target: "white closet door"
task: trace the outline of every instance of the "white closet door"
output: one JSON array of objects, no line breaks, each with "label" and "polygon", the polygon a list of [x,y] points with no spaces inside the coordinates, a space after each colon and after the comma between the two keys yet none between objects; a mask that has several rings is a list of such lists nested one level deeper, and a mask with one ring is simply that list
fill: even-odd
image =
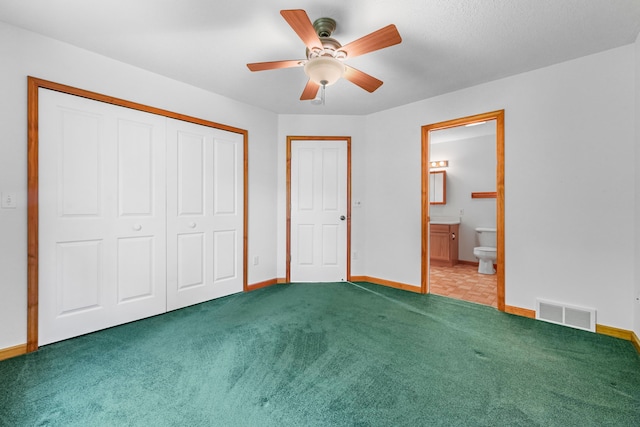
[{"label": "white closet door", "polygon": [[175,120],[167,119],[168,165],[167,163],[167,308],[171,310],[239,292],[243,290],[243,158],[243,135]]},{"label": "white closet door", "polygon": [[53,91],[41,89],[39,97],[39,346],[49,343],[161,313],[166,310],[166,281],[165,258],[166,251],[165,176],[165,118]]}]

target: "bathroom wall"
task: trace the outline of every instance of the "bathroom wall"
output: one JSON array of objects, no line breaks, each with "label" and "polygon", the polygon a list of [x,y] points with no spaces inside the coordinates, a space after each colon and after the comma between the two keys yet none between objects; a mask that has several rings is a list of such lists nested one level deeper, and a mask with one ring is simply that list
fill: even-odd
[{"label": "bathroom wall", "polygon": [[26,343],[27,241],[26,206],[27,200],[27,75],[37,77],[245,129],[249,130],[249,257],[260,256],[259,266],[249,265],[248,279],[250,283],[273,279],[276,274],[276,162],[277,116],[273,113],[233,101],[217,95],[42,36],[0,23],[0,130],[0,192],[12,192],[17,195],[17,209],[0,209],[0,349]]},{"label": "bathroom wall", "polygon": [[597,309],[597,323],[627,329],[633,329],[634,262],[634,192],[635,96],[634,45],[614,49],[370,115],[366,119],[366,217],[367,255],[365,266],[368,275],[419,286],[420,282],[421,224],[420,196],[421,126],[442,121],[500,109],[505,109],[505,230],[506,304],[534,310],[537,297]]},{"label": "bathroom wall", "polygon": [[[473,254],[473,248],[477,245],[475,227],[496,227],[496,198],[471,198],[471,192],[496,192],[496,134],[459,140],[447,141],[439,143],[432,143],[430,149],[430,158],[434,160],[444,159],[449,161],[448,167],[443,169],[447,171],[447,203],[443,205],[430,205],[430,216],[449,216],[460,217],[461,221],[458,240],[459,250],[459,259],[468,261],[477,262],[476,258]],[[495,126],[495,121],[482,126]]]}]

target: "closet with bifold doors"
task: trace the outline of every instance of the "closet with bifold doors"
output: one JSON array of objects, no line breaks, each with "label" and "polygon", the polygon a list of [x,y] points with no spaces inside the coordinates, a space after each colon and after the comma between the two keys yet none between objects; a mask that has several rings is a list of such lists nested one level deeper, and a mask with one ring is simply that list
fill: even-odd
[{"label": "closet with bifold doors", "polygon": [[51,90],[39,88],[38,98],[38,345],[43,345],[243,291],[244,191],[244,138],[242,134],[153,114]]}]

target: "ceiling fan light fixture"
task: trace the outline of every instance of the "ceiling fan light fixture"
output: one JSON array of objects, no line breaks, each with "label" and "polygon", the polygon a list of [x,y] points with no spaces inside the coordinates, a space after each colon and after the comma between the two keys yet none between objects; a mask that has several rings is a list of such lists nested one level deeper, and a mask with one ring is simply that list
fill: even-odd
[{"label": "ceiling fan light fixture", "polygon": [[313,101],[324,104],[324,96],[317,98],[317,93],[321,86],[323,93],[327,85],[332,85],[343,77],[348,81],[371,93],[378,89],[384,83],[376,78],[354,68],[345,65],[342,61],[398,44],[402,41],[395,25],[391,24],[351,42],[344,46],[331,36],[336,27],[336,21],[326,17],[317,19],[313,24],[305,11],[301,9],[280,10],[281,15],[306,46],[306,59],[301,61],[295,60],[287,60],[253,63],[246,64],[250,71],[261,71],[304,66],[305,73],[309,78],[300,98],[301,101]]},{"label": "ceiling fan light fixture", "polygon": [[304,66],[304,70],[308,77],[315,83],[319,85],[328,86],[333,84],[343,76],[345,71],[345,67],[341,60],[326,56],[328,57],[319,57],[310,59]]}]

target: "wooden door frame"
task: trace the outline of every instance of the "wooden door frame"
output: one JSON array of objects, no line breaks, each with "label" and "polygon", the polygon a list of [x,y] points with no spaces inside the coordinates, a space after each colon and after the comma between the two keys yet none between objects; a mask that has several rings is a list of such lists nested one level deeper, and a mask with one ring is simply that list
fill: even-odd
[{"label": "wooden door frame", "polygon": [[440,130],[479,122],[492,120],[496,120],[496,157],[497,163],[496,170],[496,194],[497,264],[496,272],[497,276],[497,309],[505,312],[505,249],[504,200],[504,110],[495,111],[479,114],[422,126],[422,157],[421,161],[422,175],[422,246],[421,269],[421,293],[425,294],[429,292],[428,286],[429,264],[428,256],[429,250],[429,235],[428,228],[430,207],[429,200],[429,152],[430,144],[429,135],[430,131]]},{"label": "wooden door frame", "polygon": [[285,279],[286,283],[290,283],[291,251],[291,152],[292,144],[297,141],[345,141],[347,145],[347,205],[346,260],[346,280],[351,281],[350,259],[351,249],[351,136],[287,136],[286,149],[286,277]]},{"label": "wooden door frame", "polygon": [[27,254],[28,258],[27,279],[27,352],[32,352],[38,349],[38,308],[39,284],[38,280],[39,268],[39,229],[39,218],[38,199],[39,195],[38,178],[38,168],[39,162],[38,153],[39,135],[38,131],[39,119],[38,100],[40,88],[52,90],[93,100],[178,120],[197,124],[239,134],[243,136],[243,237],[243,290],[247,292],[248,246],[248,130],[233,127],[125,100],[41,79],[28,76],[28,136],[27,140],[28,156],[28,196],[27,217],[28,237]]}]

